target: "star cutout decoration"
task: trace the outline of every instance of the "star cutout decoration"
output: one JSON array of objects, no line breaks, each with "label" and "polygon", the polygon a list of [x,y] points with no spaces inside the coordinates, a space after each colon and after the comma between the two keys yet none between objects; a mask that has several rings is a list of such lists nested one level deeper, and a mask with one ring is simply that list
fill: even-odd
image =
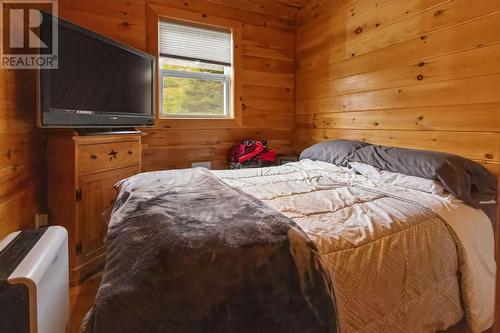
[{"label": "star cutout decoration", "polygon": [[115,152],[113,148],[112,151],[109,153],[108,154],[110,157],[109,161],[110,159],[110,161],[114,159],[117,159],[117,156],[118,152]]}]

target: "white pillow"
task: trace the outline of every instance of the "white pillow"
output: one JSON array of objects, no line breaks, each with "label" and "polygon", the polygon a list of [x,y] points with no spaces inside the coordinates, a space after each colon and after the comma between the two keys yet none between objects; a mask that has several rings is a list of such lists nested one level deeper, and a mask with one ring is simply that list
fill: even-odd
[{"label": "white pillow", "polygon": [[370,165],[357,162],[349,162],[350,167],[362,175],[376,181],[388,183],[397,186],[399,186],[432,194],[441,195],[445,193],[445,189],[439,182],[423,178],[412,176],[399,173],[395,173],[384,170],[380,170]]}]

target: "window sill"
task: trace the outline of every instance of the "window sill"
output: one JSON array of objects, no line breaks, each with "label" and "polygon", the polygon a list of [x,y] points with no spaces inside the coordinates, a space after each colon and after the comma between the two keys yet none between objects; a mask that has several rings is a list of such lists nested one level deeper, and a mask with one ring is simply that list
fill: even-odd
[{"label": "window sill", "polygon": [[202,129],[225,128],[238,128],[242,126],[241,117],[237,117],[233,118],[157,118],[155,128],[169,128],[192,129]]}]

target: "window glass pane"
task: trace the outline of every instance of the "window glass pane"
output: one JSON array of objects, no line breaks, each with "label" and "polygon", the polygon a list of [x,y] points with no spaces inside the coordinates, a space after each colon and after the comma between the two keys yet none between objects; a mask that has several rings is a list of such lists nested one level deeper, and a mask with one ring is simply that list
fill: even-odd
[{"label": "window glass pane", "polygon": [[224,82],[219,80],[208,80],[192,78],[163,77],[163,116],[190,116],[195,117],[214,116],[225,117],[225,113],[224,102],[225,98],[224,94],[225,86]]},{"label": "window glass pane", "polygon": [[225,70],[224,66],[220,65],[208,64],[196,61],[185,60],[162,57],[160,59],[160,68],[166,70],[173,70],[194,72],[198,72],[218,74],[224,74],[224,70]]},{"label": "window glass pane", "polygon": [[232,63],[232,30],[223,28],[205,27],[201,25],[168,21],[160,21],[159,52],[159,68],[161,87],[161,110],[160,117],[225,118],[230,118],[232,113],[231,85],[233,72]]}]

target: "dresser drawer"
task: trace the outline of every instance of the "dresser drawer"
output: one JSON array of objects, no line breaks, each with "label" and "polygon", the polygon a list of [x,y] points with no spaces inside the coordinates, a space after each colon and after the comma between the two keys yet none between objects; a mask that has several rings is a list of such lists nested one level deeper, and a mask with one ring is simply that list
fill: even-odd
[{"label": "dresser drawer", "polygon": [[96,144],[80,145],[77,148],[79,174],[83,174],[95,172],[99,172],[137,165],[140,165],[140,141],[127,141],[123,142],[117,142]]}]

